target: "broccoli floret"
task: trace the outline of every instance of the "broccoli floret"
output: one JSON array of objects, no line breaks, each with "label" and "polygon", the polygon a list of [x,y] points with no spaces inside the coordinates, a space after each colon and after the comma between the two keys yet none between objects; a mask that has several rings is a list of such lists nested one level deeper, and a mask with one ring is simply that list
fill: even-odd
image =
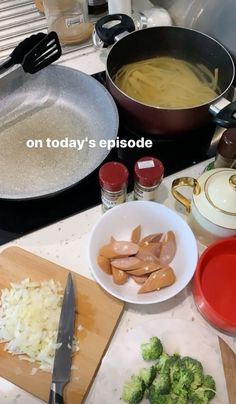
[{"label": "broccoli floret", "polygon": [[173,404],[187,404],[188,402],[188,398],[187,398],[183,395],[181,396],[179,396],[176,401],[173,402]]},{"label": "broccoli floret", "polygon": [[145,388],[145,384],[143,380],[138,376],[136,375],[132,375],[130,379],[124,384],[123,388],[123,392],[121,398],[121,399],[129,404],[137,404],[142,400]]},{"label": "broccoli floret", "polygon": [[186,390],[182,390],[179,394],[174,393],[176,392],[171,391],[171,398],[173,403],[176,404],[187,404],[188,402],[188,395]]},{"label": "broccoli floret", "polygon": [[153,396],[150,398],[149,399],[150,404],[175,404],[175,402],[173,402],[170,395],[169,394],[165,395],[155,394],[157,395]]},{"label": "broccoli floret", "polygon": [[209,401],[210,400],[213,399],[216,393],[216,386],[215,381],[211,375],[204,375],[203,386],[202,384],[201,388],[205,388],[204,389]]},{"label": "broccoli floret", "polygon": [[172,381],[173,375],[173,373],[178,370],[179,366],[180,355],[178,354],[174,354],[171,356],[165,361],[163,366],[161,370],[161,373],[169,373]]},{"label": "broccoli floret", "polygon": [[188,395],[188,397],[192,404],[208,404],[209,401],[203,390],[195,389],[197,390],[191,390]]},{"label": "broccoli floret", "polygon": [[167,359],[171,358],[170,357],[167,353],[163,352],[158,359],[158,362],[155,364],[156,370],[162,372],[162,369]]},{"label": "broccoli floret", "polygon": [[197,360],[190,357],[182,357],[181,360],[182,364],[192,373],[193,377],[193,379],[189,387],[190,387],[190,389],[194,390],[200,386],[203,382],[203,368],[201,363]]},{"label": "broccoli floret", "polygon": [[203,380],[203,384],[196,389],[194,390],[190,389],[189,394],[189,399],[195,404],[203,404],[207,403],[213,398],[214,398],[216,391],[216,387],[215,382],[212,376],[208,375],[205,375]]},{"label": "broccoli floret", "polygon": [[193,373],[188,369],[186,367],[181,361],[178,361],[174,366],[173,370],[171,373],[172,389],[175,393],[180,395],[185,389],[188,390],[192,383],[194,379]]},{"label": "broccoli floret", "polygon": [[169,376],[167,373],[164,373],[157,376],[156,377],[153,382],[149,389],[149,401],[150,399],[154,400],[155,398],[156,397],[160,395],[165,395],[169,393],[171,389],[170,377]]},{"label": "broccoli floret", "polygon": [[161,342],[159,338],[155,336],[153,337],[151,337],[150,340],[146,343],[141,344],[141,350],[142,356],[144,360],[155,360],[159,358],[163,351],[163,347]]},{"label": "broccoli floret", "polygon": [[152,383],[156,376],[157,371],[155,366],[151,366],[150,368],[144,368],[140,369],[138,376],[144,381],[146,389],[147,388],[152,384]]}]

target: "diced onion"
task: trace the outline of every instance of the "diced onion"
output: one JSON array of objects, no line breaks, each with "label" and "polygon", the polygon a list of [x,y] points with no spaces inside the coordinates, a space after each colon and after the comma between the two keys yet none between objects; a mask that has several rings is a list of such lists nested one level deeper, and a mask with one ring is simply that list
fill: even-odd
[{"label": "diced onion", "polygon": [[[12,282],[10,289],[2,289],[0,304],[0,342],[6,342],[4,349],[9,352],[31,362],[38,362],[40,369],[51,372],[52,371],[55,352],[56,349],[60,349],[61,343],[57,345],[57,335],[63,295],[63,290],[60,283],[53,280],[38,282],[31,282],[29,277],[18,284]],[[78,342],[74,337],[72,351],[79,351]]]}]

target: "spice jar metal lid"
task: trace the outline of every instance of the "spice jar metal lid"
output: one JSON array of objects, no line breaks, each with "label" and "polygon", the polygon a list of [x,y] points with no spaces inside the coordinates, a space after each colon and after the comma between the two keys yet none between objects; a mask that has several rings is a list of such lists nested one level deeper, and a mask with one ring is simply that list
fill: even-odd
[{"label": "spice jar metal lid", "polygon": [[118,162],[112,161],[106,163],[100,168],[99,173],[99,181],[101,186],[105,189],[111,192],[117,192],[127,185],[128,179],[128,171],[124,164]]},{"label": "spice jar metal lid", "polygon": [[164,174],[164,167],[162,163],[159,159],[150,156],[146,156],[141,158],[136,162],[134,167],[135,179],[141,185],[145,187],[152,187],[156,185],[161,181]]}]

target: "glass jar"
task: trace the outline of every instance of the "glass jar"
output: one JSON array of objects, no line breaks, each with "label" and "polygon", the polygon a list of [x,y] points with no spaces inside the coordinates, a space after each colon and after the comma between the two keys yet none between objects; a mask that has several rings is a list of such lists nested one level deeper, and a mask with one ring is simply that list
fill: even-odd
[{"label": "glass jar", "polygon": [[126,167],[121,163],[112,161],[104,164],[99,171],[99,181],[101,188],[102,208],[104,212],[114,207],[115,206],[125,202],[127,193],[128,175],[128,171]]},{"label": "glass jar", "polygon": [[172,25],[172,21],[170,16],[167,10],[164,9],[159,7],[151,7],[150,9],[133,13],[132,16],[136,29],[137,30],[143,29],[148,27],[159,26],[168,26]]},{"label": "glass jar", "polygon": [[62,44],[72,44],[84,42],[90,38],[93,30],[93,24],[89,21],[88,16],[88,6],[86,0],[43,0],[45,15],[47,20],[48,26],[48,31],[56,31],[58,35],[59,39]]},{"label": "glass jar", "polygon": [[134,183],[134,200],[146,200],[153,201],[157,200],[157,194],[158,188],[163,178],[164,173],[164,169],[163,165],[161,161],[154,157],[147,156],[139,159],[135,164],[134,169],[135,182]]}]

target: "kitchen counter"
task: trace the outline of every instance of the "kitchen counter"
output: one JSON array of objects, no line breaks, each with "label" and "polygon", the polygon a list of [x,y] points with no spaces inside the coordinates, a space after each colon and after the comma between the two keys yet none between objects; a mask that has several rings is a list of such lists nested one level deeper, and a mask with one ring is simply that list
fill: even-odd
[{"label": "kitchen counter", "polygon": [[[9,246],[16,245],[78,273],[92,279],[86,257],[86,249],[89,233],[96,221],[101,215],[101,205],[93,208],[23,237],[18,239],[13,242],[1,246],[0,251]],[[176,296],[164,302],[148,306],[126,304],[124,312],[113,338],[112,343],[123,339],[128,330],[143,323],[145,315],[145,321],[152,320],[158,324],[158,319],[164,318],[175,319],[182,319],[192,321],[211,329],[225,340],[234,352],[236,352],[236,338],[228,336],[212,328],[201,316],[196,309],[191,293],[191,288],[189,284],[185,289]],[[175,177],[187,175],[197,177],[201,174],[208,161],[206,161],[171,176],[165,178],[159,189],[159,194],[158,201],[175,210],[184,218],[184,211],[181,206],[176,203],[170,192],[170,186]],[[42,401],[32,396],[0,377],[0,388],[1,404],[40,404]],[[199,244],[199,253],[203,251],[204,247]],[[90,404],[89,395],[84,403]]]},{"label": "kitchen counter", "polygon": [[[96,221],[102,213],[100,205],[94,208],[76,215],[11,242],[0,247],[0,251],[9,246],[17,245],[29,251],[54,262],[71,270],[92,279],[86,258],[86,249],[89,233]],[[232,349],[236,353],[236,339],[228,336],[217,331],[205,322],[196,309],[191,293],[191,289],[189,284],[183,291],[173,298],[165,302],[147,306],[127,304],[112,341],[122,340],[127,330],[140,324],[145,320],[154,320],[158,325],[158,319],[163,318],[173,318],[189,320],[203,325],[211,329],[223,338]],[[94,52],[92,46],[81,50],[75,53],[64,55],[60,61],[60,64],[78,69],[86,73],[91,74],[105,69],[106,51],[100,53]],[[170,186],[173,179],[181,175],[185,175],[197,177],[201,174],[207,162],[204,162],[181,172],[165,178],[159,190],[159,197],[158,201],[175,210],[184,217],[184,210],[174,200],[170,192]],[[0,378],[0,404],[36,404],[42,403],[42,401],[30,395],[2,378]],[[199,253],[203,251],[204,247],[199,244]],[[89,404],[89,395],[85,402]]]}]

